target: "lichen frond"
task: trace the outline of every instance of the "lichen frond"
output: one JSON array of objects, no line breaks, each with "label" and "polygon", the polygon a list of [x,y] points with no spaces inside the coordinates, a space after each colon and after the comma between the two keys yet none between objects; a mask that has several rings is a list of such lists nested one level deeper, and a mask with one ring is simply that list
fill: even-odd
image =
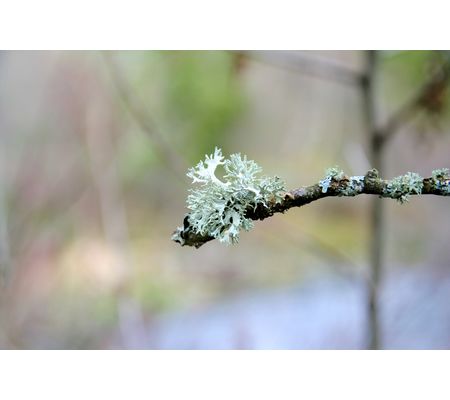
[{"label": "lichen frond", "polygon": [[[206,156],[205,161],[200,161],[196,167],[190,169],[187,174],[196,186],[190,190],[187,200],[187,206],[189,210],[188,219],[189,225],[196,234],[213,237],[226,244],[238,243],[240,231],[243,229],[247,231],[253,227],[253,221],[246,217],[247,210],[251,208],[256,209],[260,204],[266,207],[282,201],[286,189],[284,183],[280,178],[259,176],[262,171],[261,167],[255,162],[240,154],[232,154],[229,159],[224,159],[221,149],[216,148],[212,155]],[[178,241],[183,244],[182,232],[183,228],[179,227],[171,239]],[[216,170],[219,166],[223,166],[225,173],[222,181],[216,177]]]},{"label": "lichen frond", "polygon": [[342,179],[344,176],[344,172],[338,167],[336,166],[331,168],[327,168],[325,172],[325,178],[320,181],[319,180],[319,185],[322,189],[322,193],[327,193],[329,187],[332,181]]},{"label": "lichen frond", "polygon": [[414,194],[421,194],[423,187],[423,179],[420,175],[416,173],[409,172],[403,175],[396,177],[390,181],[383,193],[383,197],[389,197],[395,199],[401,203],[408,202],[411,195]]},{"label": "lichen frond", "polygon": [[350,177],[349,177],[346,184],[339,192],[339,196],[351,196],[349,197],[355,196],[363,192],[364,188],[364,176],[352,176]]},{"label": "lichen frond", "polygon": [[442,169],[437,169],[432,171],[432,177],[434,180],[435,187],[446,195],[450,195],[450,170],[447,168],[440,168]]},{"label": "lichen frond", "polygon": [[213,182],[220,185],[225,185],[215,175],[215,171],[219,165],[224,165],[222,153],[221,150],[216,147],[214,153],[210,155],[206,155],[205,161],[200,161],[195,168],[190,168],[187,174],[188,177],[192,178],[193,183],[199,183],[205,185],[210,184],[208,183]]},{"label": "lichen frond", "polygon": [[447,168],[440,168],[442,169],[437,169],[432,171],[432,176],[435,180],[439,180],[443,179],[446,180],[450,179],[450,170]]}]

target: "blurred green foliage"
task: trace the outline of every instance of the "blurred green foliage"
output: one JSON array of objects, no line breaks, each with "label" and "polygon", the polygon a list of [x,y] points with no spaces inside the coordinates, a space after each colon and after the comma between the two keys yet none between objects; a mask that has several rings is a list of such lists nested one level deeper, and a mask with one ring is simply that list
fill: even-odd
[{"label": "blurred green foliage", "polygon": [[164,52],[162,58],[165,68],[166,77],[165,82],[165,117],[174,127],[176,131],[184,132],[183,135],[187,140],[185,144],[185,150],[191,161],[196,161],[212,150],[216,145],[221,146],[233,122],[239,114],[243,105],[242,91],[234,66],[235,56],[229,52],[198,51],[193,52]]},{"label": "blurred green foliage", "polygon": [[[196,162],[212,151],[215,146],[227,147],[226,143],[229,139],[233,124],[242,113],[244,106],[243,88],[239,80],[236,53],[221,51],[162,51],[160,52],[131,52],[120,54],[121,66],[133,91],[142,101],[143,108],[148,110],[148,119],[165,141],[172,146],[174,153],[178,153],[191,164]],[[128,129],[128,134],[121,138],[119,158],[119,165],[122,178],[131,184],[145,180],[151,170],[159,162],[150,136],[140,128]]]},{"label": "blurred green foliage", "polygon": [[125,182],[132,184],[144,179],[154,165],[158,160],[154,153],[154,149],[150,139],[144,132],[130,132],[130,134],[123,137],[121,144],[122,150],[118,155],[119,167],[121,175]]},{"label": "blurred green foliage", "polygon": [[[394,107],[405,102],[417,93],[418,89],[436,72],[436,68],[442,65],[449,56],[448,52],[444,51],[399,51],[393,52],[387,51],[382,53],[382,71],[383,89],[385,93],[383,100],[388,106]],[[448,93],[444,95],[448,98]]]}]

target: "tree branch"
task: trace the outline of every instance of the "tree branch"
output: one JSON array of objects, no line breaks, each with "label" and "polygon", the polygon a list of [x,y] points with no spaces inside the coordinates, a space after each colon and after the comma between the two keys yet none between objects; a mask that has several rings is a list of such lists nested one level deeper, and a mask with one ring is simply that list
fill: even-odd
[{"label": "tree branch", "polygon": [[331,81],[345,85],[356,86],[365,78],[364,74],[341,63],[323,57],[306,55],[304,53],[285,51],[233,51],[236,53],[254,61],[267,64],[275,67],[282,68],[290,71],[325,80]]},{"label": "tree branch", "polygon": [[[300,207],[326,197],[351,197],[362,194],[377,195],[383,198],[393,198],[403,203],[407,201],[410,195],[429,194],[441,196],[450,196],[450,178],[447,170],[441,170],[433,171],[433,176],[428,178],[421,178],[418,174],[411,173],[389,180],[380,179],[377,169],[371,169],[363,176],[354,176],[350,177],[342,174],[338,176],[329,176],[325,179],[313,185],[296,189],[286,192],[281,202],[267,206],[260,203],[247,209],[246,217],[255,220],[263,220],[272,216],[277,213],[283,213],[291,208]],[[173,240],[184,246],[192,246],[198,248],[215,238],[211,236],[200,234],[194,231],[189,220],[189,213],[184,218],[183,227],[174,233]],[[324,184],[327,178],[329,183]]]},{"label": "tree branch", "polygon": [[392,138],[395,133],[403,126],[413,119],[418,109],[433,110],[437,107],[435,102],[441,102],[442,98],[450,77],[450,61],[446,60],[442,65],[438,67],[435,73],[422,85],[413,97],[394,113],[390,117],[383,126],[377,129],[374,136],[376,140],[385,142]]},{"label": "tree branch", "polygon": [[174,150],[173,145],[168,142],[166,138],[156,127],[156,123],[151,118],[145,105],[130,88],[118,65],[115,61],[111,52],[102,52],[103,57],[109,70],[113,84],[120,98],[131,116],[141,129],[145,132],[152,141],[154,145],[158,155],[165,164],[181,181],[184,176],[184,172],[187,167],[187,163],[183,158],[182,154]]}]

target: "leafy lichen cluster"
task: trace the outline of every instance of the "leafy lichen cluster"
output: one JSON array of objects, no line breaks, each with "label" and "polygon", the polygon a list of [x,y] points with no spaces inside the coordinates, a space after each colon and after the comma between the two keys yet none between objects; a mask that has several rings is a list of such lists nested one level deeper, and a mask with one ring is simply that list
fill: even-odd
[{"label": "leafy lichen cluster", "polygon": [[437,189],[441,191],[446,195],[450,195],[450,170],[447,168],[443,168],[441,169],[437,169],[432,171],[432,177],[434,180],[435,185]]},{"label": "leafy lichen cluster", "polygon": [[[262,169],[253,161],[239,154],[232,154],[229,159],[224,159],[221,149],[216,148],[213,154],[207,155],[205,160],[198,163],[196,167],[190,169],[187,174],[198,187],[191,189],[187,201],[187,206],[190,211],[187,217],[189,225],[197,235],[216,237],[222,243],[233,244],[238,242],[241,229],[248,231],[254,226],[252,220],[246,217],[246,211],[251,208],[255,209],[259,204],[267,207],[281,202],[286,191],[284,182],[278,177],[268,177],[260,176]],[[182,226],[174,234],[172,239],[183,244]],[[219,166],[223,167],[225,173],[222,179],[217,178],[216,171]]]},{"label": "leafy lichen cluster", "polygon": [[383,193],[383,197],[389,197],[397,200],[402,204],[409,201],[410,195],[415,194],[421,194],[423,187],[423,179],[420,175],[416,173],[409,172],[404,175],[399,176],[392,179],[387,185]]},{"label": "leafy lichen cluster", "polygon": [[436,180],[442,180],[442,179],[446,180],[450,179],[450,170],[447,168],[440,168],[442,169],[437,169],[432,171],[432,177]]},{"label": "leafy lichen cluster", "polygon": [[364,189],[364,176],[351,176],[350,178],[349,176],[347,183],[344,188],[343,187],[340,191],[339,196],[355,196],[358,194],[362,193]]},{"label": "leafy lichen cluster", "polygon": [[327,193],[328,189],[330,185],[333,180],[339,180],[343,178],[345,176],[344,173],[339,167],[336,166],[331,168],[326,169],[325,174],[325,178],[320,181],[319,180],[319,185],[322,189],[322,193]]},{"label": "leafy lichen cluster", "polygon": [[336,166],[331,168],[326,169],[325,174],[325,178],[319,181],[319,185],[322,189],[322,193],[327,193],[328,190],[332,182],[336,182],[339,184],[337,188],[338,196],[354,196],[362,192],[364,188],[364,176],[353,176],[349,177],[345,175],[342,169]]}]

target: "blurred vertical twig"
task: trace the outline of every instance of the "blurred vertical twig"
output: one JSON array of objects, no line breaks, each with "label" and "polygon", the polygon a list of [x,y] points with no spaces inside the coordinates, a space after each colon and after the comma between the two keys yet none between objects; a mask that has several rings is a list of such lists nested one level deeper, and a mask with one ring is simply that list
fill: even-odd
[{"label": "blurred vertical twig", "polygon": [[[379,51],[367,51],[367,64],[366,71],[362,74],[347,67],[324,59],[306,56],[302,54],[277,51],[261,56],[259,52],[240,52],[240,54],[257,61],[265,63],[318,78],[331,80],[341,84],[358,87],[362,89],[366,125],[369,138],[369,146],[370,160],[373,167],[378,169],[381,173],[385,173],[384,155],[387,144],[399,130],[413,120],[419,110],[433,111],[440,109],[447,89],[450,73],[450,58],[446,52],[443,58],[443,62],[408,101],[388,118],[384,124],[378,125],[376,113],[376,96],[375,83],[379,66]],[[382,201],[374,197],[371,204],[371,223],[370,264],[368,282],[367,309],[368,315],[367,331],[368,337],[367,348],[376,349],[382,347],[381,338],[381,329],[379,319],[379,299],[380,283],[382,278],[384,246],[383,237],[385,221]]]},{"label": "blurred vertical twig", "polygon": [[[8,216],[6,200],[6,178],[3,172],[0,175],[0,288],[5,287],[7,281],[11,266],[10,244],[9,235],[8,220]],[[2,161],[5,160],[3,146],[0,146],[1,151],[1,155],[0,157]]]},{"label": "blurred vertical twig", "polygon": [[116,61],[111,51],[105,51],[100,54],[102,54],[111,76],[115,88],[119,96],[129,113],[142,130],[149,136],[155,146],[158,155],[170,171],[172,171],[180,180],[184,180],[188,165],[182,154],[176,151],[174,145],[169,143],[157,128],[155,123],[152,119],[149,112],[136,93],[132,93],[130,87]]},{"label": "blurred vertical twig", "polygon": [[[368,323],[367,328],[368,340],[367,347],[370,349],[378,349],[380,345],[379,301],[379,290],[382,264],[384,220],[383,211],[383,204],[381,200],[375,197],[371,201],[371,227],[371,239],[370,244],[368,290],[367,306],[368,314],[367,313]],[[366,78],[363,82],[362,86],[366,125],[369,136],[370,161],[373,167],[378,169],[382,174],[384,169],[383,158],[384,140],[381,140],[377,130],[376,113],[376,102],[375,85],[377,62],[377,51],[367,51],[367,67]]]},{"label": "blurred vertical twig", "polygon": [[357,88],[365,77],[364,74],[349,67],[344,64],[334,61],[328,58],[316,56],[307,55],[302,52],[280,51],[235,51],[236,54],[256,62],[263,63],[275,67],[285,69],[285,70],[320,79],[335,82],[340,84]]},{"label": "blurred vertical twig", "polygon": [[[6,286],[9,272],[10,274],[11,264],[11,260],[10,243],[8,223],[7,198],[6,194],[7,192],[7,179],[4,166],[6,166],[6,161],[7,157],[6,150],[6,143],[1,143],[0,146],[0,289]],[[0,51],[0,74],[1,72],[4,53]],[[5,135],[0,135],[4,142],[7,140]],[[0,119],[2,112],[0,108]]]},{"label": "blurred vertical twig", "polygon": [[111,115],[111,111],[106,108],[98,93],[98,88],[96,92],[92,90],[88,107],[86,109],[86,138],[91,170],[95,186],[98,192],[100,207],[102,227],[107,243],[116,250],[119,262],[118,271],[119,278],[116,285],[118,322],[124,348],[135,348],[140,347],[145,330],[141,307],[129,294],[126,287],[131,271],[130,238],[125,203],[118,173],[116,149],[113,144],[109,130]]},{"label": "blurred vertical twig", "polygon": [[[443,62],[408,101],[388,118],[384,124],[378,125],[376,113],[376,100],[375,85],[379,68],[378,51],[367,51],[367,73],[362,85],[366,124],[369,137],[370,159],[373,167],[378,169],[381,173],[385,173],[384,155],[387,145],[397,132],[414,118],[419,110],[433,111],[437,109],[436,103],[443,100],[450,76],[450,59],[446,55]],[[384,219],[383,204],[381,199],[374,198],[372,202],[371,221],[372,240],[370,246],[370,266],[367,303],[368,309],[368,339],[367,348],[372,349],[378,349],[382,347],[379,311],[379,301],[380,283],[382,279],[384,246],[383,237],[385,223]]]}]

